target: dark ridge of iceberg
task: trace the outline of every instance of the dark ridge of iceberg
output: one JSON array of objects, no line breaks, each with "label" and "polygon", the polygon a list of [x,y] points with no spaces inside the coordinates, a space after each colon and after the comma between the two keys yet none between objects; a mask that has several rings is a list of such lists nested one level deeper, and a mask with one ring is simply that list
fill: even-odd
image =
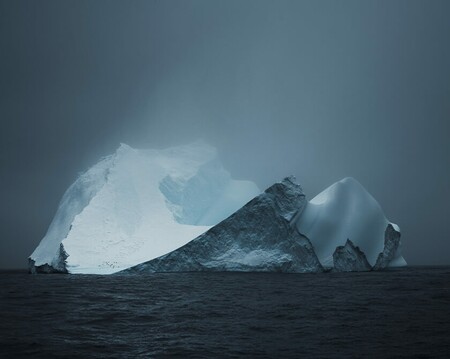
[{"label": "dark ridge of iceberg", "polygon": [[59,249],[58,255],[56,260],[51,265],[47,263],[37,266],[36,267],[34,259],[28,258],[28,264],[29,268],[28,269],[29,273],[33,274],[42,273],[46,274],[57,273],[65,274],[68,273],[66,266],[66,259],[68,258],[68,254],[66,252],[62,243],[61,242]]},{"label": "dark ridge of iceberg", "polygon": [[351,240],[347,239],[345,246],[338,246],[333,254],[334,271],[339,272],[367,271],[369,271],[372,269],[363,251],[360,250],[359,247],[355,246]]},{"label": "dark ridge of iceberg", "polygon": [[300,234],[295,225],[296,220],[303,210],[307,202],[301,186],[295,183],[295,177],[288,177],[281,182],[273,185],[260,195],[256,197],[230,216],[206,232],[180,248],[160,257],[124,270],[118,273],[126,274],[139,273],[166,272],[213,271],[237,271],[292,272],[299,273],[324,271],[308,238]]},{"label": "dark ridge of iceberg", "polygon": [[401,234],[400,232],[396,230],[392,224],[389,224],[386,229],[385,234],[384,247],[383,252],[380,253],[375,264],[373,268],[375,270],[381,270],[387,268],[389,264],[394,258],[399,247]]}]

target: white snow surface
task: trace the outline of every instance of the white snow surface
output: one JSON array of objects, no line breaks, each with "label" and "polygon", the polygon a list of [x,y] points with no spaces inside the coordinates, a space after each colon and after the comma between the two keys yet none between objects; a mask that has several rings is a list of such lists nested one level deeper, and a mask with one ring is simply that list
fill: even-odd
[{"label": "white snow surface", "polygon": [[51,265],[57,261],[61,242],[68,254],[67,269],[70,273],[99,274],[110,274],[165,254],[182,246],[231,214],[261,192],[253,182],[233,180],[220,163],[214,148],[202,142],[196,142],[189,145],[160,150],[138,150],[122,144],[114,154],[103,159],[79,177],[65,193],[47,233],[30,257],[37,266],[47,263]]},{"label": "white snow surface", "polygon": [[[384,249],[384,236],[387,225],[390,223],[386,218],[379,204],[365,189],[357,180],[349,177],[337,182],[326,189],[311,200],[297,220],[297,227],[300,232],[309,238],[322,265],[326,267],[333,267],[333,261],[332,255],[337,246],[344,246],[348,238],[364,252],[369,262],[372,266],[376,263],[377,257]],[[404,266],[407,262],[403,259],[400,248],[389,266]],[[392,223],[395,230],[400,232],[400,228],[396,224]]]}]

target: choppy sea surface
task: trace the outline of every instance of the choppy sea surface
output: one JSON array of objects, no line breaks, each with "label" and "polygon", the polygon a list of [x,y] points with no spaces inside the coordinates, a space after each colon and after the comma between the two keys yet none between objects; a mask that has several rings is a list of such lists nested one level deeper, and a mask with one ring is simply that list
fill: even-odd
[{"label": "choppy sea surface", "polygon": [[0,271],[0,358],[253,358],[341,358],[358,357],[381,358],[439,358],[450,358],[450,267],[410,267],[387,272],[304,274],[259,273],[180,273],[137,276],[53,275],[30,275],[23,272]]}]

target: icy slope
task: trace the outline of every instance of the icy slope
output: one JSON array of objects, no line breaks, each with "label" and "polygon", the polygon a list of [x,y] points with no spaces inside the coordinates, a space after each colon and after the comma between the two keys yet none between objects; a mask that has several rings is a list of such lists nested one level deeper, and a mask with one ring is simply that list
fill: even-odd
[{"label": "icy slope", "polygon": [[[102,160],[78,178],[65,193],[46,235],[30,257],[30,271],[52,271],[76,273],[92,273],[109,274],[165,254],[185,244],[231,214],[260,192],[253,182],[232,180],[228,172],[221,166],[215,149],[201,142],[162,150],[137,150],[122,144],[116,153]],[[61,268],[61,250],[68,254],[65,268]]]},{"label": "icy slope", "polygon": [[296,216],[303,210],[306,202],[301,186],[295,183],[294,178],[286,178],[282,182],[274,184],[263,193],[256,197],[232,215],[186,245],[160,257],[125,270],[123,274],[162,272],[195,271],[266,271],[289,272],[322,272],[323,270],[309,240],[300,234],[295,227]]},{"label": "icy slope", "polygon": [[[344,246],[349,238],[353,244],[361,249],[372,267],[376,264],[378,256],[384,251],[385,235],[388,235],[387,228],[389,223],[377,201],[354,178],[345,178],[326,189],[309,202],[296,223],[300,233],[309,238],[321,263],[326,267],[333,267],[333,254],[338,246]],[[401,255],[399,244],[389,265],[400,266],[407,264]],[[400,231],[397,225],[393,225],[397,232]]]}]

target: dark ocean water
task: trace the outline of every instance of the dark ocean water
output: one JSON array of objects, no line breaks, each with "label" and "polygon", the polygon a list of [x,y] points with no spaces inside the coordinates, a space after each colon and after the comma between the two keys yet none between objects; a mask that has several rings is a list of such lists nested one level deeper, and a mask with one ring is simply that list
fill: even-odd
[{"label": "dark ocean water", "polygon": [[161,274],[142,276],[44,275],[29,275],[24,273],[0,272],[0,358],[158,358],[162,357],[187,358],[246,357],[289,358],[368,357],[372,358],[397,357],[450,357],[450,267],[417,267],[385,272],[334,274],[193,273]]}]

